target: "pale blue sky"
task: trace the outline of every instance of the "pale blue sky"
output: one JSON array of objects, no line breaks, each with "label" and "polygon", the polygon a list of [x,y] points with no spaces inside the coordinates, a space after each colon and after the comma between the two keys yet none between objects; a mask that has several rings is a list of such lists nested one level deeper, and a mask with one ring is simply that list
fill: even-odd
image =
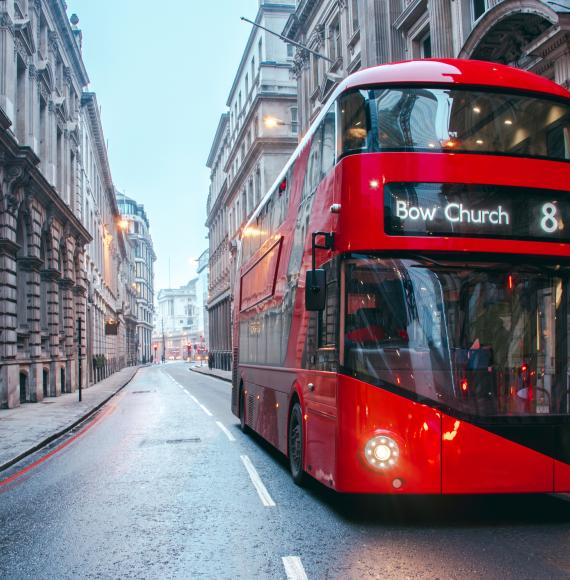
[{"label": "pale blue sky", "polygon": [[205,226],[209,173],[205,164],[214,134],[251,28],[238,18],[242,15],[253,19],[257,12],[258,0],[172,0],[162,3],[151,0],[68,0],[68,14],[77,13],[83,33],[83,57],[91,81],[89,89],[95,91],[102,110],[103,128],[108,141],[111,170],[116,187],[144,204],[151,223],[151,231],[157,256],[154,290],[169,286],[168,264],[170,256],[172,286],[184,285],[196,271],[193,262],[208,245]]}]

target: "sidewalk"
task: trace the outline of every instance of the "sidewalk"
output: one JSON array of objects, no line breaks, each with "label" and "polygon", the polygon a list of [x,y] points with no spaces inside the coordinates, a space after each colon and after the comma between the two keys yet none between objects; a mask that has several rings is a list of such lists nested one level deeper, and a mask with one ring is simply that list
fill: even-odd
[{"label": "sidewalk", "polygon": [[28,403],[13,409],[0,410],[0,472],[67,431],[84,419],[102,405],[133,378],[139,367],[127,367],[108,378],[82,390],[82,402],[78,403],[78,392],[64,394],[58,397],[48,398],[38,403]]},{"label": "sidewalk", "polygon": [[220,379],[232,383],[232,372],[218,369],[210,369],[206,366],[190,366],[190,370],[202,374]]}]

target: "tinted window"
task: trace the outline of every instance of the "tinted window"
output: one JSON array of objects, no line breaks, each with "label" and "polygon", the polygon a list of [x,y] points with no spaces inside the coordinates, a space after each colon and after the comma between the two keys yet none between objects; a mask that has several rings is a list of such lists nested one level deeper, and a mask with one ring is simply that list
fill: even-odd
[{"label": "tinted window", "polygon": [[567,102],[529,96],[492,92],[434,88],[407,88],[377,89],[351,92],[341,97],[342,154],[364,151],[449,151],[534,157],[567,161],[570,157],[570,108]]}]

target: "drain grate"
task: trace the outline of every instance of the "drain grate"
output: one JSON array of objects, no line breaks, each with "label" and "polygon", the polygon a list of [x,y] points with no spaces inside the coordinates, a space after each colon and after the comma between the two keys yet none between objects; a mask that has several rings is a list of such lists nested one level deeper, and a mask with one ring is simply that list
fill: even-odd
[{"label": "drain grate", "polygon": [[192,437],[190,438],[166,439],[146,440],[141,441],[140,446],[147,447],[151,446],[168,445],[180,444],[189,443],[200,443],[202,438],[196,437]]},{"label": "drain grate", "polygon": [[137,391],[132,391],[132,394],[137,394],[150,393],[154,391],[150,390],[139,390]]}]

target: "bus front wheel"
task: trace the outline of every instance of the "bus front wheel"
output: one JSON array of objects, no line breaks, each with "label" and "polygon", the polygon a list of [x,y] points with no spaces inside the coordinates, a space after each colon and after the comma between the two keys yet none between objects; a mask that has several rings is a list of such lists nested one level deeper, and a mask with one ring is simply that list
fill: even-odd
[{"label": "bus front wheel", "polygon": [[243,388],[240,388],[239,409],[240,428],[243,433],[249,433],[249,428],[246,422],[245,414],[246,402],[245,394]]},{"label": "bus front wheel", "polygon": [[306,475],[303,469],[304,450],[303,449],[303,424],[301,407],[298,402],[295,402],[291,410],[289,421],[288,444],[290,470],[294,482],[298,485],[303,485],[305,481]]}]

